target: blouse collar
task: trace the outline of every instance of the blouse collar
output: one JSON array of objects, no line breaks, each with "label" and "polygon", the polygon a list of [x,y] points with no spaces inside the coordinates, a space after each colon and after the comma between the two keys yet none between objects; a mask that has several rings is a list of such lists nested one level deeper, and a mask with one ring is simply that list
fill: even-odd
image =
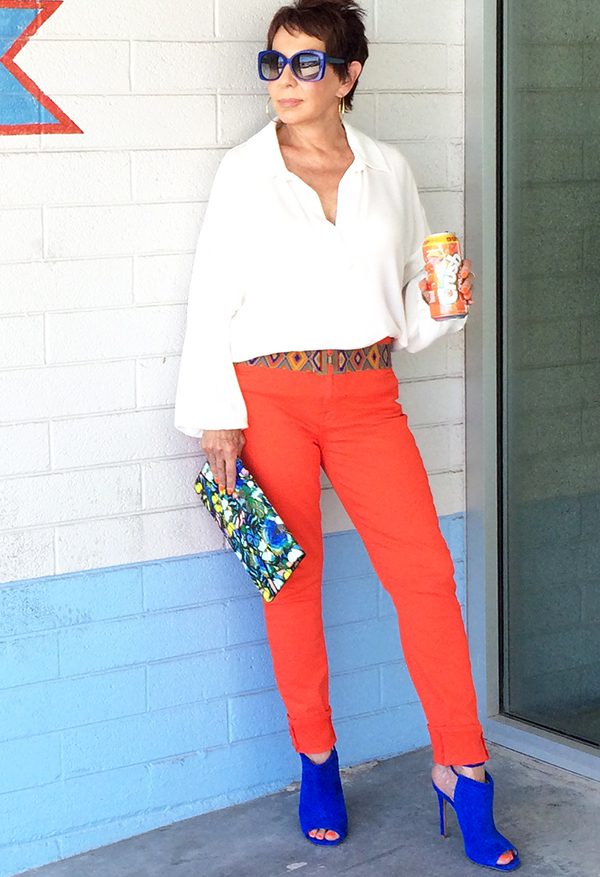
[{"label": "blouse collar", "polygon": [[[348,143],[355,157],[352,169],[358,171],[368,167],[381,171],[390,172],[390,167],[375,140],[345,121],[342,122],[346,132]],[[264,163],[264,169],[269,175],[281,177],[287,179],[294,179],[295,175],[288,170],[282,155],[276,131],[276,122],[271,121],[252,138],[260,142],[262,147],[258,152]]]}]

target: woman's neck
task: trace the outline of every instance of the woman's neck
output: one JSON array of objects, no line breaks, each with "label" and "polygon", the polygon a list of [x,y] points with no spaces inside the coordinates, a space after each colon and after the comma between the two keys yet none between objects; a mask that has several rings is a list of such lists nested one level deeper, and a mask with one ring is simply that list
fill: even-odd
[{"label": "woman's neck", "polygon": [[318,153],[329,153],[333,151],[343,151],[347,146],[347,139],[345,129],[340,118],[325,122],[318,122],[289,125],[281,122],[276,129],[280,145],[287,146],[300,150],[305,153],[311,152]]}]

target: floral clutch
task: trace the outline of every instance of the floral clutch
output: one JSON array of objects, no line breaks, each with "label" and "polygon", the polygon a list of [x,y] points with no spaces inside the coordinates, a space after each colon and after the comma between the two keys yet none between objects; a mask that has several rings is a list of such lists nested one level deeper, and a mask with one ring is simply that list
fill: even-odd
[{"label": "floral clutch", "polygon": [[236,487],[237,497],[220,492],[208,462],[203,466],[193,486],[205,506],[215,519],[229,543],[249,574],[265,601],[272,601],[305,555],[305,553],[286,528],[282,520],[250,473],[238,458],[236,462]]}]

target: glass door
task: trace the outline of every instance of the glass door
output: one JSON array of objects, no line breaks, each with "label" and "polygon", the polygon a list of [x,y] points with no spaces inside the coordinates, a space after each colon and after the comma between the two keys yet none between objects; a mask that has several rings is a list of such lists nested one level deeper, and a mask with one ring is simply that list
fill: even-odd
[{"label": "glass door", "polygon": [[500,333],[501,511],[502,579],[501,616],[501,713],[600,747],[600,0],[503,0],[500,33],[502,43],[501,182]]}]

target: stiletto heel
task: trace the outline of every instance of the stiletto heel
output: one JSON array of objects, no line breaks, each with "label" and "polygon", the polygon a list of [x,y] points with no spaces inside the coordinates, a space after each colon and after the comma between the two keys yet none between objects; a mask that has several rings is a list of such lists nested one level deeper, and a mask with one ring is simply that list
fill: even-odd
[{"label": "stiletto heel", "polygon": [[[347,815],[339,769],[338,754],[334,746],[327,760],[321,764],[316,764],[304,754],[300,753],[302,764],[302,776],[298,814],[301,828],[308,840],[317,845],[336,845],[342,842],[347,833]],[[336,840],[321,839],[309,836],[309,831],[321,827],[336,832],[339,836]]]},{"label": "stiletto heel", "polygon": [[439,809],[440,821],[440,833],[443,837],[447,837],[445,830],[445,818],[446,814],[445,811],[446,805],[446,801],[440,796],[438,796]]},{"label": "stiletto heel", "polygon": [[[432,779],[432,785],[438,797],[440,816],[440,834],[446,838],[445,804],[449,803],[455,811],[463,839],[465,855],[477,864],[500,871],[511,871],[521,866],[518,849],[496,829],[493,814],[493,793],[494,785],[492,776],[485,770],[485,782],[480,782],[457,772],[452,766],[451,768],[458,778],[454,791],[454,800],[445,794]],[[514,859],[504,864],[496,864],[501,854],[512,850]]]}]

